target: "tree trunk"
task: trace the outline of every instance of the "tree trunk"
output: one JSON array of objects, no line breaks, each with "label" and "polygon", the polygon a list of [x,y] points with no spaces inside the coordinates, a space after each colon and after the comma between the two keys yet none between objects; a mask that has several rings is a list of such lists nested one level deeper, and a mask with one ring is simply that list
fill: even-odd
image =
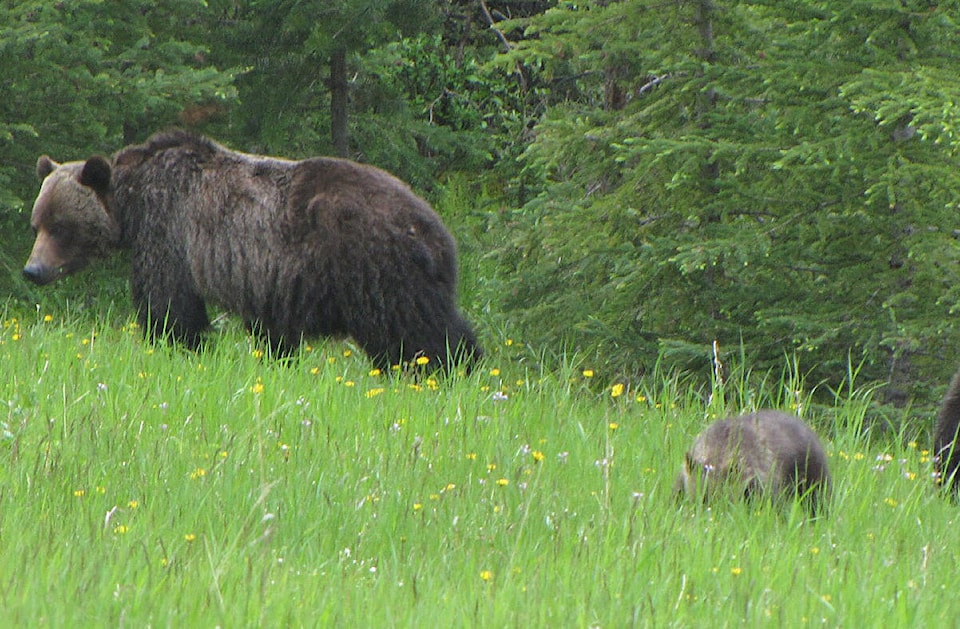
[{"label": "tree trunk", "polygon": [[334,151],[338,157],[349,157],[348,110],[348,88],[346,62],[346,48],[338,48],[331,54],[330,66],[331,116],[331,138]]}]

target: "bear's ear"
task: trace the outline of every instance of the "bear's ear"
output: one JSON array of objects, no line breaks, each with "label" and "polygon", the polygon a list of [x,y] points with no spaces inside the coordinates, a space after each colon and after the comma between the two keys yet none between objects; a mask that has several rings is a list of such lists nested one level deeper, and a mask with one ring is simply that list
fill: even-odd
[{"label": "bear's ear", "polygon": [[46,155],[42,155],[37,162],[36,171],[38,176],[41,181],[44,179],[60,165],[55,162]]},{"label": "bear's ear", "polygon": [[111,177],[111,167],[105,158],[98,156],[89,158],[85,163],[78,179],[79,183],[83,185],[91,188],[96,192],[101,194],[106,193],[109,189]]}]

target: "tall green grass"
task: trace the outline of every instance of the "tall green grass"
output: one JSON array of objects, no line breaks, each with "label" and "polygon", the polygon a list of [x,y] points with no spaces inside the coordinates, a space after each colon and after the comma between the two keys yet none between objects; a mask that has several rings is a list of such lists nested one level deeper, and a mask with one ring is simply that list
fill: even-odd
[{"label": "tall green grass", "polygon": [[[518,342],[489,348],[487,362],[472,374],[439,379],[371,373],[370,363],[342,343],[315,344],[287,363],[266,360],[246,336],[228,327],[197,354],[143,342],[136,326],[109,318],[95,324],[38,314],[4,319],[0,345],[5,377],[0,387],[0,543],[0,620],[9,626],[665,626],[786,625],[907,626],[954,622],[960,610],[951,593],[960,579],[960,508],[933,491],[927,445],[907,438],[869,441],[859,429],[865,405],[854,389],[815,420],[830,455],[836,487],[826,516],[810,521],[801,508],[778,510],[762,503],[678,504],[670,492],[683,452],[695,434],[724,409],[678,377],[659,373],[621,388],[575,361],[544,372]],[[804,392],[788,370],[752,391],[746,379],[728,386],[723,396],[735,406],[772,404],[803,409]]]}]

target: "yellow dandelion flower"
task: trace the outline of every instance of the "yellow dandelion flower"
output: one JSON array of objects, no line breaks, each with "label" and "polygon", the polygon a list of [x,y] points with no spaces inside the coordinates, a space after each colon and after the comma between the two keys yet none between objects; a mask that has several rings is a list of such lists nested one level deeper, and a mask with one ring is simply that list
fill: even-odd
[{"label": "yellow dandelion flower", "polygon": [[735,567],[731,569],[731,574],[734,576],[738,576],[743,573],[742,572],[742,568],[738,567]]},{"label": "yellow dandelion flower", "polygon": [[472,452],[465,454],[465,458],[468,460],[476,460],[477,458],[477,453],[473,452]]},{"label": "yellow dandelion flower", "polygon": [[353,387],[355,386],[355,382],[351,380],[348,380],[343,383],[346,387]]},{"label": "yellow dandelion flower", "polygon": [[641,403],[643,403],[647,401],[647,397],[641,394],[636,396],[636,402]]},{"label": "yellow dandelion flower", "polygon": [[14,341],[18,341],[22,338],[20,334],[18,333],[14,333],[12,336],[12,340]]},{"label": "yellow dandelion flower", "polygon": [[495,470],[497,467],[496,463],[489,463],[487,466],[488,473],[489,472]]},{"label": "yellow dandelion flower", "polygon": [[336,357],[332,356],[331,356],[327,358],[327,363],[329,364],[333,364],[337,361]]},{"label": "yellow dandelion flower", "polygon": [[896,507],[898,503],[895,499],[887,497],[884,501],[885,504],[891,507]]},{"label": "yellow dandelion flower", "polygon": [[254,349],[251,353],[253,357],[258,359],[262,358],[264,354],[263,350],[259,349]]},{"label": "yellow dandelion flower", "polygon": [[43,317],[43,321],[45,322],[49,322],[53,321],[53,316],[49,314],[47,314]]},{"label": "yellow dandelion flower", "polygon": [[190,478],[195,480],[204,477],[206,474],[206,469],[198,467],[190,473]]},{"label": "yellow dandelion flower", "polygon": [[498,486],[504,487],[505,486],[509,485],[509,480],[505,478],[499,478],[496,482]]},{"label": "yellow dandelion flower", "polygon": [[482,570],[480,573],[480,578],[484,581],[488,581],[492,580],[493,576],[493,575],[492,571],[488,570]]},{"label": "yellow dandelion flower", "polygon": [[514,343],[513,339],[512,339],[509,338],[505,340],[505,345],[508,346],[512,346]]},{"label": "yellow dandelion flower", "polygon": [[128,526],[124,525],[118,525],[112,530],[116,534],[124,534],[128,532],[129,528]]},{"label": "yellow dandelion flower", "polygon": [[415,363],[416,365],[421,366],[427,365],[430,362],[430,358],[427,356],[420,356],[416,358]]},{"label": "yellow dandelion flower", "polygon": [[610,422],[609,425],[609,429],[612,430],[610,431],[617,430],[619,426],[617,422]]},{"label": "yellow dandelion flower", "polygon": [[226,451],[221,451],[220,453],[220,457],[223,458],[227,458],[228,456],[228,452]]},{"label": "yellow dandelion flower", "polygon": [[532,451],[532,456],[535,462],[542,462],[545,458],[545,456],[543,452],[536,450]]},{"label": "yellow dandelion flower", "polygon": [[261,394],[264,390],[264,386],[262,382],[258,378],[258,380],[251,388],[251,392],[255,394]]},{"label": "yellow dandelion flower", "polygon": [[499,376],[501,372],[499,368],[494,368],[489,371],[490,376]]},{"label": "yellow dandelion flower", "polygon": [[82,489],[78,489],[73,491],[73,495],[76,497],[82,497],[85,495],[86,491]]},{"label": "yellow dandelion flower", "polygon": [[374,388],[366,391],[365,396],[368,398],[372,398],[377,396],[383,393],[385,389],[383,388]]},{"label": "yellow dandelion flower", "polygon": [[133,509],[134,509],[138,508],[139,504],[139,502],[135,500],[129,500],[127,504],[128,508]]},{"label": "yellow dandelion flower", "polygon": [[421,503],[414,503],[413,505],[413,509],[414,511],[418,511],[422,509],[423,508],[423,504]]},{"label": "yellow dandelion flower", "polygon": [[351,356],[352,354],[352,350],[348,349],[347,349],[342,352],[342,356],[345,358],[347,358]]},{"label": "yellow dandelion flower", "polygon": [[611,397],[616,398],[622,395],[624,391],[624,385],[621,383],[617,383],[611,387]]},{"label": "yellow dandelion flower", "polygon": [[438,381],[434,378],[428,378],[426,382],[428,389],[434,391],[438,390],[439,386]]},{"label": "yellow dandelion flower", "polygon": [[192,542],[196,540],[196,535],[192,533],[188,533],[184,535],[184,537],[185,541],[190,542]]},{"label": "yellow dandelion flower", "polygon": [[372,368],[368,373],[369,376],[373,376],[373,377],[381,375],[382,371],[378,368]]},{"label": "yellow dandelion flower", "polygon": [[819,547],[812,547],[810,550],[811,554],[817,555],[820,551]]},{"label": "yellow dandelion flower", "polygon": [[584,369],[582,372],[583,377],[586,378],[593,378],[595,374],[594,375],[594,370],[590,369]]}]

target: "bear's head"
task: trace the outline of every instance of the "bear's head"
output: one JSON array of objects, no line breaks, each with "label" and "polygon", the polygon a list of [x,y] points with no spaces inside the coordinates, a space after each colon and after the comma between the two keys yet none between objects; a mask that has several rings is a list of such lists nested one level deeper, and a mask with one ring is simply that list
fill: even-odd
[{"label": "bear's head", "polygon": [[106,210],[110,196],[111,166],[103,157],[93,157],[88,160],[59,164],[42,155],[37,162],[37,174],[43,182],[32,211],[31,222],[36,238],[32,251],[23,271],[25,277],[40,286],[83,268],[93,257],[102,257],[119,245],[121,231],[117,222]]}]

